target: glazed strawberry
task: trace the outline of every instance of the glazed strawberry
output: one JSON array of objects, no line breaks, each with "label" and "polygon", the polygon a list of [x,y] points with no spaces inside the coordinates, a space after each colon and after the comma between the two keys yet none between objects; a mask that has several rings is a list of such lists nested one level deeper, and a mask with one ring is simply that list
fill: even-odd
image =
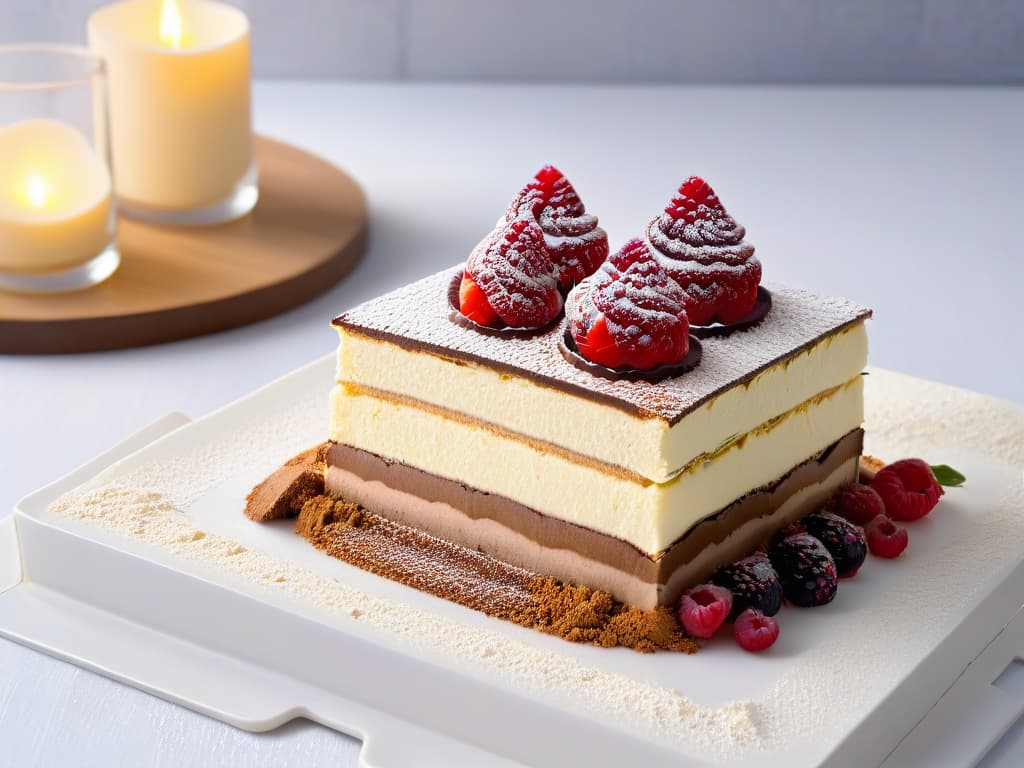
[{"label": "glazed strawberry", "polygon": [[660,365],[679,362],[687,356],[689,349],[689,324],[683,306],[683,293],[659,265],[644,242],[633,239],[607,260],[598,272],[586,278],[571,291],[567,299],[566,312],[570,333],[578,351],[586,359],[612,369],[652,370]]},{"label": "glazed strawberry", "polygon": [[829,505],[831,511],[854,524],[863,526],[878,515],[885,513],[885,505],[878,493],[870,486],[860,483],[851,483],[841,488]]},{"label": "glazed strawberry", "polygon": [[506,216],[506,221],[529,217],[536,221],[544,233],[551,259],[556,268],[562,288],[567,290],[595,271],[609,255],[608,235],[598,225],[597,217],[587,214],[584,204],[568,179],[554,166],[549,165],[542,168],[512,203]]},{"label": "glazed strawberry", "polygon": [[480,325],[493,327],[501,324],[501,320],[491,307],[484,293],[468,273],[464,273],[459,292],[460,310],[465,316]]},{"label": "glazed strawberry", "polygon": [[905,459],[885,466],[875,476],[872,486],[884,502],[886,515],[893,520],[904,521],[916,520],[928,514],[937,504],[944,491],[937,481],[929,465],[921,459]]},{"label": "glazed strawberry", "polygon": [[865,526],[865,535],[869,551],[876,556],[889,559],[898,557],[906,548],[908,544],[908,535],[906,529],[896,526],[889,517],[880,514]]},{"label": "glazed strawberry", "polygon": [[677,612],[680,622],[689,634],[698,638],[710,638],[725,621],[731,612],[732,604],[732,596],[729,590],[713,584],[703,584],[686,591],[680,599]]},{"label": "glazed strawberry", "polygon": [[735,639],[742,649],[752,652],[759,652],[766,649],[775,643],[779,635],[779,626],[775,619],[764,615],[752,608],[743,611],[736,619],[733,630]]},{"label": "glazed strawberry", "polygon": [[558,289],[557,274],[549,258],[542,231],[538,224],[521,218],[499,229],[478,245],[468,260],[460,289],[460,312],[478,322],[491,319],[483,325],[503,324],[515,328],[537,328],[546,325],[557,317],[562,307],[562,299]]},{"label": "glazed strawberry", "polygon": [[711,187],[700,177],[690,177],[681,185],[664,212],[649,222],[647,236],[662,265],[683,289],[686,296],[686,308],[691,324],[706,325],[716,322],[727,324],[736,322],[750,314],[756,302],[761,275],[761,265],[754,255],[754,246],[744,241],[745,229],[730,216]]}]

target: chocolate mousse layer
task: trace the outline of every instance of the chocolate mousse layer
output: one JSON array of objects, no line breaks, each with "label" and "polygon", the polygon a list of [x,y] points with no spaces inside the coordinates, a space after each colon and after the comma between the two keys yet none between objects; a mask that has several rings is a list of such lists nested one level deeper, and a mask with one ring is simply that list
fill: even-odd
[{"label": "chocolate mousse layer", "polygon": [[540,513],[513,500],[484,492],[341,443],[331,443],[327,453],[326,490],[335,496],[359,504],[371,512],[537,572],[608,591],[619,599],[644,609],[673,602],[683,589],[706,578],[716,569],[750,553],[777,530],[821,505],[840,486],[855,479],[864,431],[857,429],[769,484],[744,496],[695,526],[661,553],[645,553],[623,540]]}]

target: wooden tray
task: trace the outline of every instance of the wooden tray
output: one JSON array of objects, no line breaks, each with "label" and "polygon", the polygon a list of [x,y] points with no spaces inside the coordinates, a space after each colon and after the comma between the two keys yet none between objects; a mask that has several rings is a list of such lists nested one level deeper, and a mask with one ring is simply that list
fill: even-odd
[{"label": "wooden tray", "polygon": [[273,316],[303,303],[334,285],[352,268],[365,250],[368,210],[363,192],[350,176],[324,160],[295,147],[263,137],[255,137],[255,153],[260,173],[260,199],[252,214],[232,223],[196,228],[163,228],[123,219],[118,224],[122,267],[105,283],[80,292],[32,296],[0,292],[0,353],[69,353],[129,347],[170,341],[232,328]]}]

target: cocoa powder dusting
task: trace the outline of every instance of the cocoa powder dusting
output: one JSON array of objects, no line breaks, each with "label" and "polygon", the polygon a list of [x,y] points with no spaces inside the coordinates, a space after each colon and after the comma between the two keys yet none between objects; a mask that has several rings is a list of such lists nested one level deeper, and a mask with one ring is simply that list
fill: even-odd
[{"label": "cocoa powder dusting", "polygon": [[307,500],[324,492],[323,474],[327,447],[325,442],[293,457],[251,490],[246,498],[245,515],[258,523],[295,515]]},{"label": "cocoa powder dusting", "polygon": [[621,603],[606,592],[561,582],[511,565],[486,554],[471,550],[371,513],[357,505],[320,494],[303,503],[294,530],[320,550],[351,565],[486,614],[571,641],[606,647],[622,646],[646,653],[658,650],[691,653],[699,647],[685,634],[670,610],[663,608],[646,611]]}]

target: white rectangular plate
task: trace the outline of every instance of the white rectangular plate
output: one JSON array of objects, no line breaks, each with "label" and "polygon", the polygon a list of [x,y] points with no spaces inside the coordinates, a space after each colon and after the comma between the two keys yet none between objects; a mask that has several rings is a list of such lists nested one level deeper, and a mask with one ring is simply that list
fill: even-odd
[{"label": "white rectangular plate", "polygon": [[[966,488],[951,490],[929,518],[910,526],[911,546],[899,561],[869,560],[855,579],[842,582],[836,601],[823,609],[783,609],[780,640],[769,653],[748,656],[722,637],[691,657],[579,646],[504,623],[355,569],[313,549],[284,522],[259,526],[241,515],[246,491],[291,455],[323,439],[333,358],[325,358],[203,419],[169,418],[18,504],[13,521],[0,526],[0,633],[246,729],[267,730],[301,715],[364,739],[363,764],[386,768],[430,762],[437,765],[730,764],[757,756],[762,765],[880,764],[1019,610],[1024,589],[1023,416],[1018,408],[965,392],[877,370],[867,379],[869,451],[885,456],[922,455],[933,463],[948,462],[969,476]],[[978,749],[993,743],[1024,707],[985,680],[975,686],[973,706],[993,708]]]}]

